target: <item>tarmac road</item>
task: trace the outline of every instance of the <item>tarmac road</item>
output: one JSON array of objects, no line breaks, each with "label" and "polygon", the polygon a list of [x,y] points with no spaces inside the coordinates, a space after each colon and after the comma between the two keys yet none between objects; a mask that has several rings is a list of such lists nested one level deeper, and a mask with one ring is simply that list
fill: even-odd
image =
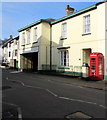
[{"label": "tarmac road", "polygon": [[[3,80],[2,80],[4,88],[3,91],[3,103],[6,103],[17,107],[19,112],[18,117],[23,118],[64,118],[68,115],[73,113],[78,112],[77,116],[75,117],[85,117],[81,114],[80,116],[79,112],[85,113],[87,118],[89,117],[96,118],[105,118],[105,111],[107,110],[107,106],[105,104],[105,92],[104,90],[100,90],[89,88],[74,85],[65,83],[63,82],[54,81],[54,79],[64,79],[61,77],[57,77],[53,76],[49,77],[48,76],[29,73],[22,73],[9,70],[3,70]],[[5,88],[7,85],[7,89]]]}]

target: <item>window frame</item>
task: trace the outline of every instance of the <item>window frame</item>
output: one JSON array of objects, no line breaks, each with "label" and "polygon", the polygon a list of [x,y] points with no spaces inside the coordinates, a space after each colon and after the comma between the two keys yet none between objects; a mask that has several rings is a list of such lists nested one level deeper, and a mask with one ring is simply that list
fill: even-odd
[{"label": "window frame", "polygon": [[[61,38],[67,38],[67,23],[65,22],[61,24]],[[66,25],[65,27],[63,26]]]},{"label": "window frame", "polygon": [[31,32],[31,30],[29,29],[25,32],[27,32],[27,44],[30,44]]},{"label": "window frame", "polygon": [[[15,49],[14,54],[16,57],[18,55],[18,51],[19,50]],[[16,51],[17,51],[17,52],[16,53]]]},{"label": "window frame", "polygon": [[83,16],[83,33],[86,34],[90,33],[91,31],[91,27],[90,14]]},{"label": "window frame", "polygon": [[38,42],[37,36],[38,38],[37,31],[37,27],[34,28],[34,33],[33,42]]},{"label": "window frame", "polygon": [[9,43],[9,47],[11,47],[11,43]]},{"label": "window frame", "polygon": [[21,45],[24,46],[25,44],[25,32],[22,33],[22,38]]},{"label": "window frame", "polygon": [[69,65],[69,51],[67,50],[61,50],[60,53],[60,66],[64,67],[68,67]]}]

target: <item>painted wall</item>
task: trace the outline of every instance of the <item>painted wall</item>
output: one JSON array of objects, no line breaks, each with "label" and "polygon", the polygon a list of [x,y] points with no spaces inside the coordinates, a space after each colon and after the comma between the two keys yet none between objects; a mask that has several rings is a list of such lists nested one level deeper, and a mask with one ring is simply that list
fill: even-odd
[{"label": "painted wall", "polygon": [[[97,6],[97,9],[92,10],[80,15],[74,17],[58,23],[52,25],[52,39],[53,43],[52,50],[53,51],[52,56],[52,64],[55,64],[59,66],[60,59],[59,56],[59,50],[56,48],[63,46],[65,47],[70,46],[69,50],[68,48],[69,54],[69,65],[77,66],[81,66],[83,62],[83,49],[87,49],[91,48],[92,52],[100,52],[104,54],[105,58],[105,60],[106,61],[107,61],[107,57],[105,55],[105,5],[104,3]],[[84,36],[83,27],[83,17],[87,15],[90,15],[91,27],[91,34],[85,35]],[[60,40],[61,34],[61,27],[63,23],[67,23],[67,39],[63,40]],[[106,66],[107,63],[105,62],[105,65]]]},{"label": "painted wall", "polygon": [[105,4],[105,67],[104,65],[105,69],[105,78],[107,81],[107,1]]},{"label": "painted wall", "polygon": [[[22,64],[23,63],[19,63],[21,62],[21,58],[22,58],[20,55],[20,54],[27,53],[35,52],[39,52],[39,48],[38,50],[39,46],[40,42],[41,44],[41,29],[42,25],[41,24],[37,24],[39,25],[36,25],[30,28],[30,42],[31,43],[27,44],[27,30],[26,30],[19,32],[19,59],[18,67],[20,68]],[[37,28],[37,42],[34,42],[34,29]],[[25,43],[26,44],[22,45],[22,39],[23,35],[22,37],[23,33],[25,33]]]},{"label": "painted wall", "polygon": [[[50,53],[49,55],[50,51],[49,53],[50,49],[49,47],[50,43],[50,25],[48,23],[42,22],[44,23],[41,23],[30,28],[31,33],[30,34],[31,38],[30,36],[30,44],[27,44],[27,34],[26,30],[23,31],[19,33],[20,37],[20,38],[19,42],[20,40],[19,49],[20,50],[19,54],[22,54],[24,50],[26,53],[34,52],[38,52],[38,70],[42,70],[42,64],[49,64],[50,62],[49,63]],[[23,46],[21,45],[22,39],[22,35],[24,31],[25,33],[25,46]],[[34,42],[34,28],[37,28],[37,42]],[[19,66],[20,69],[20,61],[18,67]],[[19,59],[20,60],[20,56]]]},{"label": "painted wall", "polygon": [[42,25],[41,32],[42,30],[41,34],[42,38],[41,36],[41,42],[39,44],[39,70],[42,70],[42,65],[49,65],[50,63],[50,25],[49,24],[44,22],[45,23],[41,23]]}]

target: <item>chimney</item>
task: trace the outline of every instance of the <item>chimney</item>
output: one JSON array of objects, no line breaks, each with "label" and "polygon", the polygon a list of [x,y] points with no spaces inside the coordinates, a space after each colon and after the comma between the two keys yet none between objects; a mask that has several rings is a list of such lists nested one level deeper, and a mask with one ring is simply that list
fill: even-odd
[{"label": "chimney", "polygon": [[11,34],[10,37],[11,40],[13,38]]},{"label": "chimney", "polygon": [[67,16],[74,13],[74,8],[71,8],[68,4],[66,7],[66,16]]}]

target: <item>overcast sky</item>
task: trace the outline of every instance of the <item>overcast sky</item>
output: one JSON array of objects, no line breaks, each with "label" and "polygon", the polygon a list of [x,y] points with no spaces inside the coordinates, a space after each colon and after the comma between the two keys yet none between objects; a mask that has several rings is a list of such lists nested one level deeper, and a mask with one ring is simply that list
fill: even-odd
[{"label": "overcast sky", "polygon": [[94,2],[2,2],[2,4],[0,4],[0,8],[2,5],[2,10],[0,10],[0,14],[2,15],[2,22],[0,19],[0,23],[2,26],[2,35],[0,35],[1,40],[2,39],[9,38],[10,35],[14,35],[12,36],[14,37],[18,36],[18,32],[17,30],[24,27],[25,26],[30,24],[40,19],[44,19],[49,18],[58,19],[64,16],[65,16],[65,9],[66,5],[70,5],[72,7],[76,9],[74,10],[79,10],[89,6],[95,4],[95,0]]}]

